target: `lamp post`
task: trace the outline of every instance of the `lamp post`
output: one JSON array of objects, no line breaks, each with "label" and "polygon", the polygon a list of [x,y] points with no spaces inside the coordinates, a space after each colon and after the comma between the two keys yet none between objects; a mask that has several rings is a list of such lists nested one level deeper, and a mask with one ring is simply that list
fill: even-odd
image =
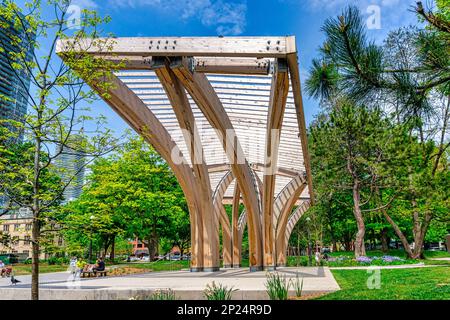
[{"label": "lamp post", "polygon": [[307,225],[308,243],[308,258],[309,266],[312,266],[312,251],[311,244],[310,233],[310,229],[309,224],[311,219],[309,218],[311,217],[307,217],[306,219]]}]

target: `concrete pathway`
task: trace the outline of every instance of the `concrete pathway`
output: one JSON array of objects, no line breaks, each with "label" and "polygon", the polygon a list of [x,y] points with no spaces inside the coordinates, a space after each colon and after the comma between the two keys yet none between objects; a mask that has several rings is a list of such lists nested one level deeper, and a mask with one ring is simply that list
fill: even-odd
[{"label": "concrete pathway", "polygon": [[[55,282],[64,282],[68,280],[69,278],[72,279],[71,273],[67,272],[57,272],[55,273],[48,273],[40,274],[39,278],[39,282],[42,284],[50,283]],[[31,284],[31,275],[20,275],[14,277],[21,282],[17,285],[18,287]],[[5,287],[11,287],[11,279],[9,278],[0,278],[0,288]]]},{"label": "concrete pathway", "polygon": [[[188,271],[158,272],[117,277],[82,279],[78,281],[67,281],[69,273],[48,274],[41,279],[41,299],[122,299],[137,295],[147,295],[157,290],[172,289],[182,299],[202,299],[204,288],[213,282],[238,289],[233,295],[233,299],[267,299],[265,283],[267,272],[249,272],[248,268],[241,268],[237,269],[223,269],[218,272],[209,272],[193,273]],[[299,268],[280,268],[276,271],[287,278],[295,280],[297,275],[303,279],[303,294],[312,294],[332,292],[340,289],[328,267],[301,267]],[[24,276],[23,283],[14,287],[0,287],[0,298],[29,299],[29,281]]]}]

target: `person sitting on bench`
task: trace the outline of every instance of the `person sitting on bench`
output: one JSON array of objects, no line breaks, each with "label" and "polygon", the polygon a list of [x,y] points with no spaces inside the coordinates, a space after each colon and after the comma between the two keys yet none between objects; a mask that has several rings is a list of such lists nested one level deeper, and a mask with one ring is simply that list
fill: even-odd
[{"label": "person sitting on bench", "polygon": [[94,274],[96,274],[98,272],[104,272],[105,270],[105,261],[104,263],[103,258],[99,258],[97,261],[97,262],[94,268],[93,269]]}]

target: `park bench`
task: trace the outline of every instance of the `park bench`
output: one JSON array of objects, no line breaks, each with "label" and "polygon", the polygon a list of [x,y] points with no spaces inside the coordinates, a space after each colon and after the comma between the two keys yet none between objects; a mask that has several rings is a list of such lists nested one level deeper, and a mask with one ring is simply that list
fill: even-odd
[{"label": "park bench", "polygon": [[81,273],[81,276],[82,278],[91,277],[91,275],[98,277],[106,277],[107,275],[107,271],[106,269],[102,271],[93,271],[93,266],[86,266]]}]

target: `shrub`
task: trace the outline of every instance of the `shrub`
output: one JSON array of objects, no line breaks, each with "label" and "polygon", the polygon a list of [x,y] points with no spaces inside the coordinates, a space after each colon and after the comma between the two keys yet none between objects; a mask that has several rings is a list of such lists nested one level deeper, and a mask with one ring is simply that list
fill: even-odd
[{"label": "shrub", "polygon": [[237,291],[237,289],[233,289],[233,287],[229,288],[226,286],[221,285],[223,284],[216,285],[214,281],[213,281],[211,285],[209,283],[204,291],[204,296],[205,296],[207,300],[231,300],[232,298],[232,293],[236,291]]},{"label": "shrub", "polygon": [[169,289],[165,290],[157,290],[153,293],[151,295],[145,296],[137,296],[130,299],[131,300],[177,300],[177,298],[175,293],[172,289]]},{"label": "shrub", "polygon": [[265,284],[267,293],[270,299],[273,300],[287,300],[288,296],[288,293],[290,285],[290,281],[287,281],[285,276],[282,276],[277,273],[269,273],[267,276],[267,280]]},{"label": "shrub", "polygon": [[292,281],[292,284],[295,291],[296,297],[298,297],[298,298],[302,296],[303,286],[303,278],[301,278],[301,282],[298,274],[299,273],[297,273],[295,281]]}]

